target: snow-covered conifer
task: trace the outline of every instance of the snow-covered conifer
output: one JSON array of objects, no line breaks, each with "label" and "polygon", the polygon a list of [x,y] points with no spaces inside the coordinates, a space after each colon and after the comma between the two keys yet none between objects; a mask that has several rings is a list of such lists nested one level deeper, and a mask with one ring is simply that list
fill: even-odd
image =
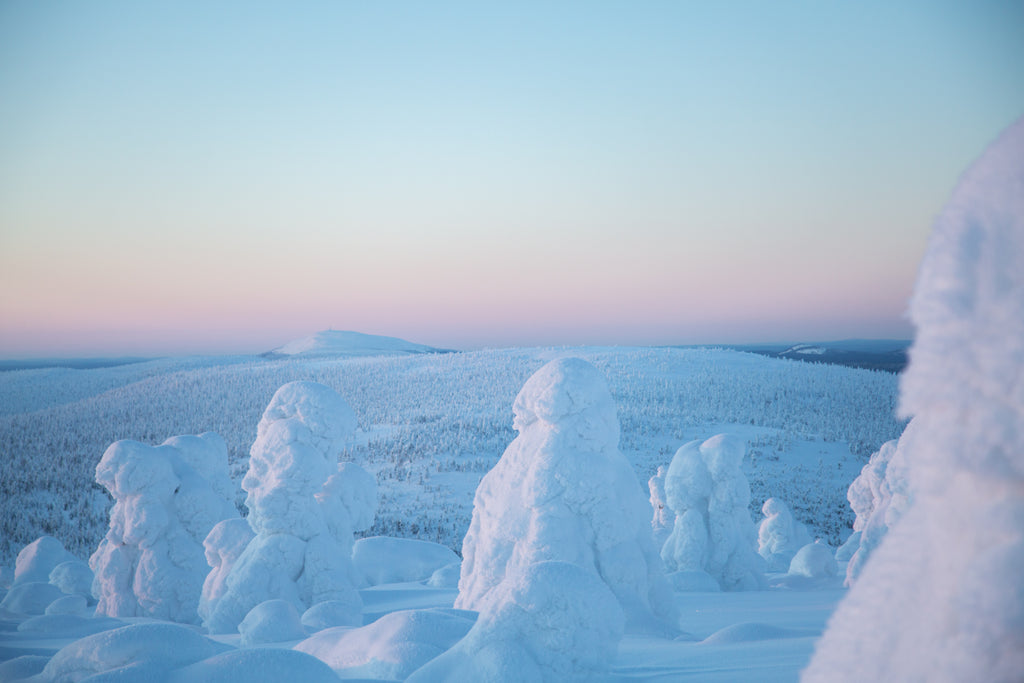
[{"label": "snow-covered conifer", "polygon": [[765,516],[758,529],[758,553],[767,561],[770,572],[786,572],[794,555],[799,549],[812,542],[812,538],[804,525],[794,517],[786,504],[778,498],[768,498],[762,506],[762,512]]},{"label": "snow-covered conifer", "polygon": [[653,513],[651,525],[656,548],[661,548],[671,532],[673,521],[672,512],[667,503],[665,488],[666,467],[659,466],[655,475],[650,478],[648,482],[650,497],[649,498]]}]

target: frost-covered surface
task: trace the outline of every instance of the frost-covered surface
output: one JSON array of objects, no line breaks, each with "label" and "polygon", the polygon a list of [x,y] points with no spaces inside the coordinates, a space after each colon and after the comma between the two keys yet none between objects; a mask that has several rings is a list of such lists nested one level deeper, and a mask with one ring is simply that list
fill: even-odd
[{"label": "frost-covered surface", "polygon": [[[108,444],[126,437],[156,444],[168,435],[215,431],[225,438],[236,488],[245,474],[256,425],[270,395],[288,381],[309,379],[332,387],[348,400],[366,431],[342,458],[358,463],[377,478],[381,506],[370,534],[422,538],[458,549],[470,523],[473,490],[515,436],[507,409],[525,380],[546,361],[567,353],[588,359],[606,376],[622,424],[620,448],[644,483],[686,441],[730,430],[748,441],[753,515],[771,495],[785,499],[798,517],[814,525],[813,534],[837,545],[854,520],[844,494],[867,456],[887,440],[899,437],[902,425],[893,418],[897,386],[894,374],[773,359],[721,349],[586,348],[563,349],[515,349],[397,357],[324,360],[173,359],[95,370],[0,372],[0,405],[11,413],[0,417],[0,564],[11,565],[19,548],[43,534],[55,535],[78,557],[89,557],[108,529],[110,498],[94,481],[95,466]],[[21,401],[20,387],[29,387],[40,401]]]},{"label": "frost-covered surface", "polygon": [[596,574],[576,564],[553,561],[544,561],[528,566],[524,571],[508,574],[505,580],[495,588],[473,627],[461,641],[408,678],[409,683],[477,681],[501,682],[536,681],[551,682],[592,680],[610,667],[624,628],[624,616],[617,598]]},{"label": "frost-covered surface", "polygon": [[482,480],[475,494],[472,520],[462,547],[463,560],[456,608],[481,610],[489,603],[490,593],[504,581],[524,574],[533,563],[552,560],[576,564],[600,577],[619,599],[631,625],[644,629],[675,628],[676,614],[650,532],[648,504],[634,472],[618,449],[619,426],[614,403],[602,374],[592,365],[578,358],[562,358],[546,364],[525,383],[514,403],[514,427],[520,432],[494,468]]},{"label": "frost-covered surface", "polygon": [[852,543],[843,553],[850,553],[846,573],[846,585],[851,585],[856,580],[874,549],[878,547],[891,527],[907,512],[913,500],[908,481],[909,476],[907,454],[913,448],[911,444],[917,428],[914,420],[910,422],[900,439],[887,442],[871,457],[856,480],[850,486],[847,496],[856,517],[853,528],[857,535],[855,548]]},{"label": "frost-covered surface", "polygon": [[661,550],[661,557],[668,572],[705,572],[717,582],[722,590],[753,590],[764,586],[765,561],[757,553],[757,532],[749,513],[750,487],[741,468],[745,451],[744,443],[732,435],[720,434],[704,441],[692,441],[680,447],[673,458],[666,475],[665,488],[668,505],[676,515],[672,531]]},{"label": "frost-covered surface", "polygon": [[770,498],[762,505],[762,512],[765,516],[758,528],[758,553],[767,561],[769,571],[778,572],[787,570],[791,561],[798,550],[813,540],[803,523],[794,517],[785,502],[776,498]]},{"label": "frost-covered surface", "polygon": [[96,469],[96,481],[105,487],[114,499],[108,532],[90,558],[89,564],[95,574],[92,591],[98,602],[97,613],[125,617],[145,616],[187,623],[198,623],[197,609],[204,580],[209,570],[203,550],[203,540],[218,521],[238,515],[230,501],[230,482],[227,476],[227,451],[223,440],[213,432],[197,436],[172,437],[156,448],[130,439],[115,442],[106,451]]},{"label": "frost-covered surface", "polygon": [[417,581],[429,579],[438,570],[460,562],[460,558],[450,549],[441,545],[425,541],[387,537],[370,537],[356,541],[353,548],[352,559],[361,586]]},{"label": "frost-covered surface", "polygon": [[347,487],[336,481],[328,482],[332,474],[345,472],[338,469],[337,457],[356,430],[356,417],[345,401],[332,388],[312,382],[292,382],[278,388],[262,416],[251,451],[249,469],[242,483],[249,512],[247,520],[255,535],[224,575],[221,559],[234,555],[240,536],[233,530],[216,538],[207,538],[207,553],[217,558],[218,579],[207,583],[208,592],[203,595],[204,626],[212,633],[233,633],[253,607],[267,600],[279,599],[291,602],[298,614],[321,601],[336,600],[357,604],[351,560],[352,518],[363,519],[367,505],[362,496],[348,502],[344,496]]},{"label": "frost-covered surface", "polygon": [[1024,267],[1024,123],[1022,119],[1006,131],[962,178],[934,228],[911,303],[911,317],[918,331],[902,386],[901,411],[914,416],[914,436],[906,454],[914,503],[876,550],[834,616],[804,676],[805,681],[880,680],[927,681],[1019,681],[1024,667],[1024,520]]}]

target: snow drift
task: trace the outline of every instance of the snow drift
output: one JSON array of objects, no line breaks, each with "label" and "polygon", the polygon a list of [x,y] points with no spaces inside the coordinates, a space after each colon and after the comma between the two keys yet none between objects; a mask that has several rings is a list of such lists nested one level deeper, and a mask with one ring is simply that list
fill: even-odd
[{"label": "snow drift", "polygon": [[550,361],[527,380],[514,402],[514,427],[519,433],[492,470],[485,475],[476,491],[471,522],[463,544],[463,560],[455,608],[485,610],[491,594],[504,580],[524,575],[532,564],[545,560],[573,563],[599,576],[618,598],[632,627],[659,630],[675,628],[675,605],[650,535],[649,507],[632,467],[618,449],[619,429],[616,410],[603,376],[590,363],[573,357]]},{"label": "snow drift", "polygon": [[1024,488],[1024,267],[1024,118],[1007,130],[964,175],[934,227],[909,310],[918,331],[901,389],[901,413],[914,416],[916,433],[906,455],[914,502],[899,523],[892,527],[835,613],[804,676],[805,681],[878,680],[929,681],[1019,681],[1024,667]]}]

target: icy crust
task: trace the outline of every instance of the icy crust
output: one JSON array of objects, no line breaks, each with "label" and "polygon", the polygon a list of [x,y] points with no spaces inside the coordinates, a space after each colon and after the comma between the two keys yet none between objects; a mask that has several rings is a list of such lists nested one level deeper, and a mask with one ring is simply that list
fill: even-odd
[{"label": "icy crust", "polygon": [[618,449],[619,427],[614,404],[602,375],[591,364],[576,358],[562,358],[546,364],[526,382],[514,403],[514,426],[520,433],[477,487],[470,526],[463,544],[463,559],[456,608],[481,610],[488,606],[491,592],[505,579],[523,575],[533,563],[552,560],[575,564],[599,575],[621,602],[631,626],[650,631],[676,627],[675,606],[651,537],[649,507],[632,467]]},{"label": "icy crust", "polygon": [[175,437],[156,447],[129,440],[115,442],[107,449],[96,469],[96,479],[114,498],[108,533],[90,558],[89,565],[95,574],[91,590],[98,602],[97,613],[119,617],[143,616],[187,623],[199,623],[196,611],[207,570],[202,540],[218,521],[237,516],[227,478],[227,451],[223,440],[213,432],[200,435]]},{"label": "icy crust", "polygon": [[935,226],[911,303],[911,315],[918,331],[902,386],[901,411],[914,415],[916,433],[907,453],[914,503],[899,523],[892,527],[835,613],[804,676],[804,680],[1019,681],[1024,667],[1024,591],[1020,575],[1024,562],[1024,267],[1024,123],[1022,119],[1009,128],[964,176]]},{"label": "icy crust", "polygon": [[617,598],[596,574],[578,565],[561,562],[545,561],[530,566],[523,572],[510,575],[496,588],[469,633],[449,650],[427,664],[407,678],[408,683],[456,683],[464,681],[484,681],[492,683],[587,681],[607,672],[623,633],[624,617]]},{"label": "icy crust", "polygon": [[752,590],[764,587],[766,562],[757,553],[757,530],[749,515],[750,487],[740,468],[746,449],[742,441],[730,435],[719,434],[703,442],[695,441],[683,445],[674,456],[666,477],[665,488],[668,504],[676,515],[672,532],[661,550],[661,557],[667,570],[671,572],[704,572],[717,582],[722,590]]},{"label": "icy crust", "polygon": [[813,540],[804,525],[793,516],[788,506],[779,498],[768,498],[762,506],[762,512],[765,516],[758,529],[758,554],[762,556],[768,564],[769,571],[778,572],[786,572],[796,552]]},{"label": "icy crust", "polygon": [[371,521],[377,491],[372,477],[353,464],[338,465],[337,456],[356,429],[355,414],[333,389],[313,382],[292,382],[279,388],[262,416],[250,454],[250,467],[243,481],[252,536],[236,556],[247,533],[239,526],[219,528],[206,539],[206,553],[213,569],[202,594],[203,625],[212,633],[233,633],[253,607],[270,599],[289,601],[299,613],[320,602],[337,599],[351,605],[357,613],[362,603],[355,589],[351,558],[353,525]]}]

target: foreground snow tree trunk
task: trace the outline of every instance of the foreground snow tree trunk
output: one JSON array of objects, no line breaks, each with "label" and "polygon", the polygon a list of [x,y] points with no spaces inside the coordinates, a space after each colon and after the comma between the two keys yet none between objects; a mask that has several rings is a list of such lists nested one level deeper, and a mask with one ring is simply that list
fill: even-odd
[{"label": "foreground snow tree trunk", "polygon": [[804,681],[1019,681],[1024,673],[1024,390],[1024,123],[1023,119],[1007,130],[964,176],[935,226],[910,306],[917,334],[901,389],[901,413],[914,416],[915,434],[906,451],[913,505],[883,538],[831,621],[804,676]]}]

